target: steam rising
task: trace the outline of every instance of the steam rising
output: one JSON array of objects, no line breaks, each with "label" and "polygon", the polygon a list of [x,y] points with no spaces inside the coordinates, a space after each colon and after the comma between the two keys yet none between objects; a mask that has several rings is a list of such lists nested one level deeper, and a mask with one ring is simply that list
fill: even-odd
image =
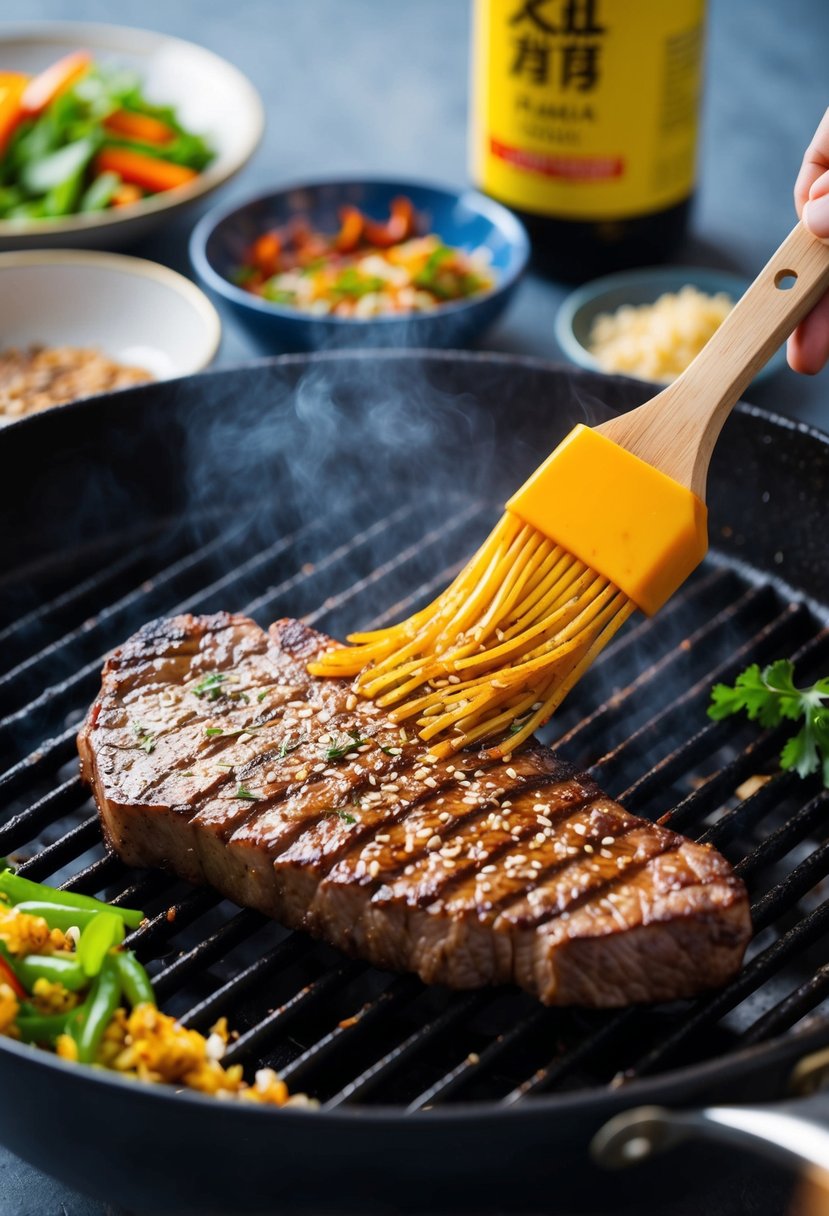
[{"label": "steam rising", "polygon": [[[578,420],[597,421],[605,411],[578,376],[552,380],[545,366],[508,357],[376,351],[266,361],[188,380],[136,388],[31,418],[4,437],[9,470],[24,469],[25,495],[6,516],[6,558],[15,575],[6,595],[6,620],[31,622],[17,631],[18,671],[8,682],[0,713],[20,715],[6,730],[13,755],[77,722],[97,691],[101,658],[148,620],[177,611],[251,611],[263,626],[282,615],[304,616],[336,637],[370,625],[393,609],[401,617],[435,596],[485,537],[509,495]],[[70,598],[66,611],[41,613],[58,586]]]}]

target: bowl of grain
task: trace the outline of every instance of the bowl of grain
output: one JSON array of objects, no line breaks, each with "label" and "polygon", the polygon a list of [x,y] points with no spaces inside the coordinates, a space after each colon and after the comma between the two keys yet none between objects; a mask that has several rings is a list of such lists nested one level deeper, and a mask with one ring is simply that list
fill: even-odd
[{"label": "bowl of grain", "polygon": [[[662,385],[670,383],[690,364],[749,285],[748,280],[722,270],[688,266],[665,266],[615,274],[591,281],[571,293],[563,302],[556,316],[555,336],[565,356],[581,367],[613,374],[623,374]],[[781,347],[756,377],[755,384],[768,377],[785,364],[785,347]]]},{"label": "bowl of grain", "polygon": [[213,360],[220,340],[220,323],[215,308],[197,286],[180,274],[144,259],[89,251],[51,250],[0,254],[0,426],[42,409],[149,380],[168,379],[202,370]]}]

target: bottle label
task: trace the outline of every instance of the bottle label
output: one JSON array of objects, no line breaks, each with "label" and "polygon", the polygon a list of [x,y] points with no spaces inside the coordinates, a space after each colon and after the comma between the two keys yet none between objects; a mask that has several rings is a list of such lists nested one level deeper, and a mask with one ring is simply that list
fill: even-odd
[{"label": "bottle label", "polygon": [[621,219],[663,209],[688,197],[693,187],[705,0],[475,0],[473,37],[472,174],[482,189],[510,205],[547,216],[578,220]]}]

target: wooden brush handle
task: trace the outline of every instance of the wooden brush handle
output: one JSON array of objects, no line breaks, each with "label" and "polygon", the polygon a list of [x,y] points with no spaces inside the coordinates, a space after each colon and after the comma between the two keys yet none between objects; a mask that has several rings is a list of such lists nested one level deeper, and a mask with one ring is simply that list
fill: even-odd
[{"label": "wooden brush handle", "polygon": [[753,378],[829,287],[829,244],[823,244],[798,223],[701,351],[679,378],[643,406],[598,427],[598,431],[686,486],[704,500],[709,458],[725,419]]}]

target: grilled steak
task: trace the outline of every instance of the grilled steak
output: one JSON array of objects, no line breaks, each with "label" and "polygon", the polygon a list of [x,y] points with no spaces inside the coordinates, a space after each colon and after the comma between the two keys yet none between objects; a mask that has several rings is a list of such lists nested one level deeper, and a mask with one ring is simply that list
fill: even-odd
[{"label": "grilled steak", "polygon": [[247,618],[223,614],[201,617],[185,615],[148,624],[110,657],[104,668],[102,689],[78,737],[82,774],[92,787],[109,843],[128,865],[165,867],[193,883],[209,883],[224,895],[386,968],[416,971],[424,980],[465,988],[512,981],[550,1004],[612,1006],[685,997],[729,979],[739,966],[751,931],[746,891],[720,854],[627,813],[590,779],[538,744],[499,761],[480,751],[435,762],[374,704],[356,698],[345,682],[313,679],[304,666],[329,640],[295,620],[278,621],[267,634]]}]

